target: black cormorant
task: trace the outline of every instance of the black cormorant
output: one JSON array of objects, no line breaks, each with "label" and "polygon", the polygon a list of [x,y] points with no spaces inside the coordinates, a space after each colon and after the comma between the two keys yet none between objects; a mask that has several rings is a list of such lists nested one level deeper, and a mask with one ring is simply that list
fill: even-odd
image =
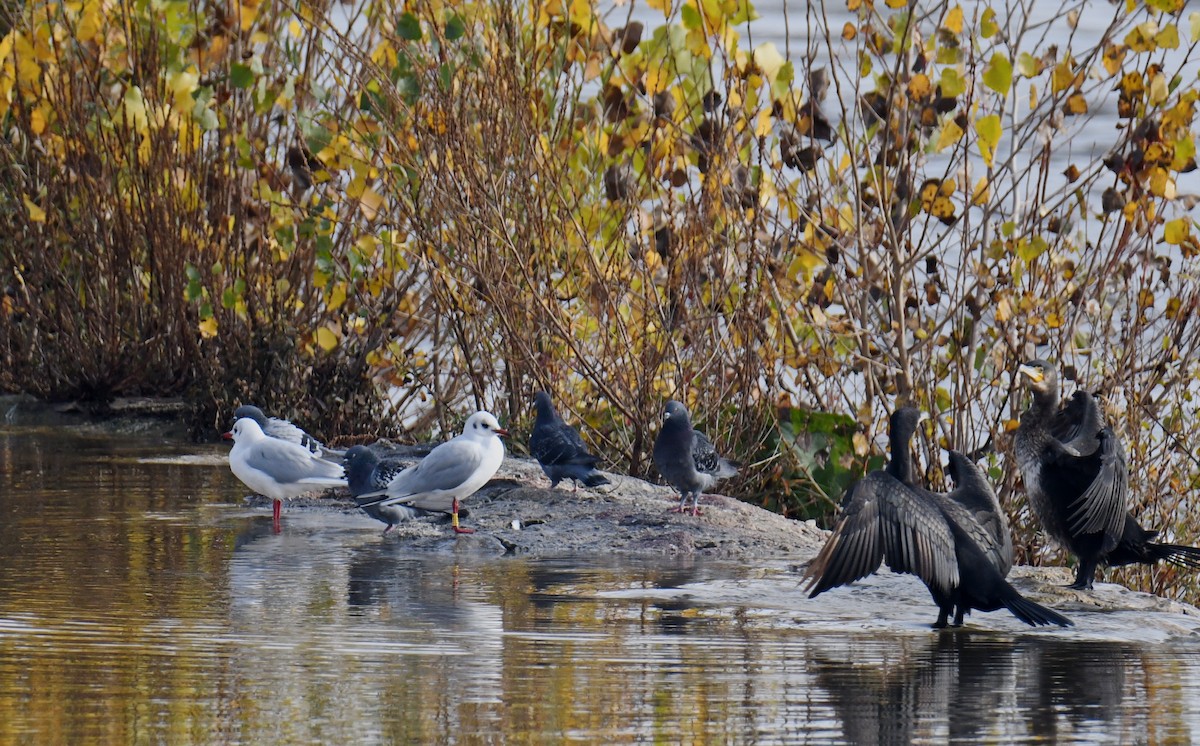
[{"label": "black cormorant", "polygon": [[1032,507],[1045,532],[1079,558],[1076,579],[1069,587],[1078,590],[1091,589],[1098,564],[1113,566],[1136,563],[1152,565],[1161,560],[1183,567],[1200,568],[1200,548],[1152,542],[1159,532],[1142,529],[1128,511],[1128,471],[1123,450],[1112,428],[1105,425],[1097,403],[1087,391],[1080,390],[1060,409],[1057,373],[1052,365],[1043,360],[1033,360],[1017,368],[1033,395],[1033,402],[1021,418],[1014,440],[1015,454]]},{"label": "black cormorant", "polygon": [[902,483],[894,474],[903,472],[906,463],[911,468],[909,441],[920,415],[914,408],[904,408],[892,414],[892,457],[886,470],[871,472],[850,488],[832,535],[805,573],[811,597],[874,573],[885,560],[894,572],[914,574],[925,583],[940,611],[934,627],[946,627],[952,612],[954,626],[962,625],[964,615],[972,609],[989,611],[1006,608],[1025,624],[1070,626],[1070,620],[1023,597],[1003,578],[1012,559],[1002,560],[1004,542],[994,539],[994,528],[980,523],[975,516],[983,511],[989,496],[980,492],[981,473],[961,454],[951,452],[951,469],[959,484],[947,496]]}]

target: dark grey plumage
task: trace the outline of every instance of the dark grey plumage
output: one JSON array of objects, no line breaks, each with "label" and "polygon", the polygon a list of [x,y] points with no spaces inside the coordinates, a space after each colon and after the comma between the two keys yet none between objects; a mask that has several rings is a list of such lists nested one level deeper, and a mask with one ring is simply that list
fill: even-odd
[{"label": "dark grey plumage", "polygon": [[712,486],[719,480],[737,475],[737,464],[720,456],[710,440],[702,433],[693,429],[686,406],[677,401],[671,400],[666,403],[663,422],[655,442],[653,453],[654,463],[661,476],[682,494],[678,511],[683,512],[690,497],[693,515],[699,515],[698,499],[700,494]]},{"label": "dark grey plumage", "polygon": [[551,483],[552,490],[563,479],[572,479],[577,489],[580,482],[589,487],[609,484],[609,480],[595,469],[597,459],[589,453],[586,445],[576,429],[566,424],[555,411],[548,392],[538,392],[535,396],[536,419],[529,443],[530,453],[538,462]]},{"label": "dark grey plumage", "polygon": [[1003,542],[994,540],[992,530],[974,518],[976,512],[983,509],[987,496],[980,493],[980,475],[963,455],[951,452],[951,466],[960,481],[953,492],[943,495],[901,482],[894,474],[911,465],[909,444],[917,419],[912,410],[902,409],[892,415],[892,456],[888,469],[871,472],[850,488],[832,535],[805,573],[811,597],[870,575],[885,561],[894,572],[914,574],[924,582],[940,612],[934,627],[946,627],[952,612],[957,627],[970,610],[992,611],[1004,607],[1026,624],[1069,626],[1068,619],[1021,596],[1003,577],[1011,563],[1011,543],[1007,561],[1003,560]]},{"label": "dark grey plumage", "polygon": [[1200,569],[1200,548],[1152,542],[1159,532],[1141,528],[1128,510],[1128,472],[1124,451],[1112,428],[1105,425],[1098,404],[1088,392],[1079,390],[1060,409],[1057,370],[1044,360],[1032,360],[1017,369],[1033,395],[1033,402],[1022,416],[1014,440],[1014,450],[1030,503],[1045,532],[1079,558],[1075,580],[1069,587],[1079,590],[1091,589],[1097,567],[1102,563],[1112,566],[1136,563],[1152,565],[1162,560],[1181,567]]},{"label": "dark grey plumage", "polygon": [[327,459],[334,459],[344,457],[345,451],[329,448],[314,437],[288,420],[274,417],[268,417],[259,407],[252,405],[241,405],[234,413],[234,419],[247,418],[253,419],[267,436],[299,444],[318,456]]},{"label": "dark grey plumage", "polygon": [[373,499],[358,500],[359,496],[386,489],[394,477],[413,464],[413,459],[394,456],[380,457],[370,446],[356,445],[347,450],[343,458],[346,478],[350,492],[362,510],[369,516],[386,524],[385,535],[399,523],[428,515],[440,515],[437,511],[426,510],[405,505],[383,504]]}]

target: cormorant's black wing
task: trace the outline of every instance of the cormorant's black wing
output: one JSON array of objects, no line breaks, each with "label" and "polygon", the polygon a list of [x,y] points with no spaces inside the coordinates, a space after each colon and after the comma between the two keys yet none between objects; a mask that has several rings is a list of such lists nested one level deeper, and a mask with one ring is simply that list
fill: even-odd
[{"label": "cormorant's black wing", "polygon": [[956,505],[962,514],[955,513],[955,508],[946,508],[947,512],[985,553],[1002,576],[1006,576],[1013,563],[1013,546],[1010,526],[992,486],[982,469],[963,454],[952,451],[950,457],[950,474],[956,488],[946,495],[948,503]]},{"label": "cormorant's black wing", "polygon": [[1104,425],[1101,411],[1094,397],[1086,391],[1079,389],[1051,418],[1048,428],[1051,435],[1070,450],[1081,455],[1091,454],[1099,447],[1098,434]]},{"label": "cormorant's black wing", "polygon": [[1120,537],[1123,531],[1127,512],[1128,472],[1122,446],[1110,427],[1106,427],[1098,433],[1099,447],[1091,455],[1079,458],[1094,476],[1090,484],[1070,507],[1068,528],[1071,532],[1077,534],[1098,533],[1103,532],[1106,536]]},{"label": "cormorant's black wing", "polygon": [[919,494],[884,472],[872,472],[851,487],[841,515],[828,541],[806,571],[811,597],[831,588],[849,583],[875,572],[884,560],[893,571],[917,575],[932,589],[948,596],[958,584],[959,579],[954,537],[946,518],[937,505],[925,495]]}]

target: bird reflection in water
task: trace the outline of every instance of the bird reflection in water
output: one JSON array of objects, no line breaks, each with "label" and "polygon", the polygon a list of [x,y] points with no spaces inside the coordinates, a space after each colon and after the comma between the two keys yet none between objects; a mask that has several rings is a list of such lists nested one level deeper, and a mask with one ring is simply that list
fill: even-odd
[{"label": "bird reflection in water", "polygon": [[1108,741],[1121,732],[1132,739],[1146,726],[1130,708],[1124,707],[1127,665],[1141,666],[1136,646],[1118,643],[1090,643],[1086,646],[1039,639],[1008,639],[965,631],[936,637],[864,642],[861,649],[852,640],[829,638],[826,645],[814,644],[808,664],[817,684],[827,692],[847,741],[856,744],[904,744],[946,738],[951,742],[975,742],[987,738],[1061,740],[1097,738]]}]

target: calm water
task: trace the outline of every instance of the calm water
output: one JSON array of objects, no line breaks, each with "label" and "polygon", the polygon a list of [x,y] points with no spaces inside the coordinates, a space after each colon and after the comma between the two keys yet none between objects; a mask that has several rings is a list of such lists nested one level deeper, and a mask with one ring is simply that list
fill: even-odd
[{"label": "calm water", "polygon": [[0,743],[345,743],[750,742],[943,743],[949,740],[1180,743],[1200,737],[1200,704],[1192,690],[1200,675],[1200,643],[1142,644],[1088,641],[1068,634],[937,633],[904,623],[892,633],[813,628],[794,616],[745,605],[710,605],[681,598],[653,601],[656,591],[735,579],[778,575],[782,587],[795,588],[785,558],[768,570],[738,564],[580,558],[549,561],[412,554],[364,517],[286,510],[282,534],[271,533],[269,511],[243,507],[244,490],[216,460],[225,448],[11,427],[0,430]]}]

